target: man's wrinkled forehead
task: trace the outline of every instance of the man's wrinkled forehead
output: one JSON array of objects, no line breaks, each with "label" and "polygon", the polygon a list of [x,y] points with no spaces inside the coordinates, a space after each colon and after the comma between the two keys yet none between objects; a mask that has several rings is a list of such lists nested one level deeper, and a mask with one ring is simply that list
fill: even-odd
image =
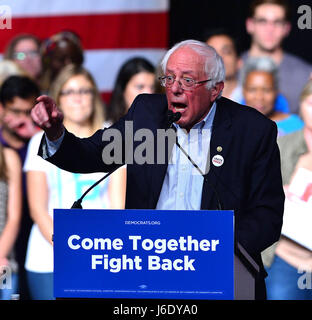
[{"label": "man's wrinkled forehead", "polygon": [[196,76],[203,71],[204,67],[204,60],[202,56],[196,51],[189,47],[180,47],[176,51],[172,53],[168,60],[166,67],[166,73],[173,73],[177,71],[181,72],[186,75]]}]

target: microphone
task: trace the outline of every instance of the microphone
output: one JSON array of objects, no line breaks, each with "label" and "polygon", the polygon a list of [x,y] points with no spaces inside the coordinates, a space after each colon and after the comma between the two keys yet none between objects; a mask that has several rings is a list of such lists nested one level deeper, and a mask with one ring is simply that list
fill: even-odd
[{"label": "microphone", "polygon": [[172,110],[168,110],[167,113],[167,120],[168,128],[171,128],[174,122],[177,122],[181,117],[182,116],[180,112],[178,112],[174,113]]}]

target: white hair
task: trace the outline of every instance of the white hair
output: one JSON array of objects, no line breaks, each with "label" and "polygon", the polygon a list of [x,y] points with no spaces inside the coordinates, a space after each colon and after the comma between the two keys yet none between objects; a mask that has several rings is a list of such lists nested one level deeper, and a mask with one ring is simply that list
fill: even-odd
[{"label": "white hair", "polygon": [[243,66],[241,72],[240,81],[242,86],[244,86],[245,85],[248,74],[255,71],[265,72],[271,74],[273,78],[274,82],[274,85],[277,90],[278,86],[278,77],[277,75],[278,71],[278,67],[274,61],[271,58],[267,57],[251,57],[246,60],[246,61]]},{"label": "white hair", "polygon": [[225,81],[225,69],[223,61],[214,48],[210,46],[203,42],[195,40],[185,40],[174,45],[171,49],[167,51],[161,62],[162,71],[165,73],[168,61],[171,55],[178,49],[184,47],[189,47],[205,59],[204,67],[204,71],[206,74],[208,79],[213,79],[207,83],[207,89],[213,88],[217,83]]}]

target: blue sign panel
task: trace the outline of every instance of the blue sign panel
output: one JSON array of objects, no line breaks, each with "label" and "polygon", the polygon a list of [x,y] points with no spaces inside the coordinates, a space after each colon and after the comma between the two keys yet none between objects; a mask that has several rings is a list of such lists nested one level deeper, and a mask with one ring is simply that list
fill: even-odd
[{"label": "blue sign panel", "polygon": [[84,210],[76,209],[66,210],[56,209],[54,215],[54,297],[101,298],[163,299],[225,299],[229,300],[234,299],[234,211],[173,211],[139,210]]}]

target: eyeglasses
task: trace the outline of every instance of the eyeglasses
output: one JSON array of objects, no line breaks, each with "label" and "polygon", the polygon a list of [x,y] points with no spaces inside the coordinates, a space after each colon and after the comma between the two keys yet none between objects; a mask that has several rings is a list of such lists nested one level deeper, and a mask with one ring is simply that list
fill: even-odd
[{"label": "eyeglasses", "polygon": [[60,95],[65,96],[74,96],[72,95],[86,96],[90,95],[94,93],[94,90],[90,88],[82,88],[78,90],[75,90],[71,89],[65,90],[60,92]]},{"label": "eyeglasses", "polygon": [[31,108],[30,110],[23,110],[16,108],[12,107],[14,108],[9,108],[11,107],[7,108],[7,111],[15,115],[16,116],[20,116],[24,115],[26,116],[30,116],[31,112]]},{"label": "eyeglasses", "polygon": [[13,57],[14,59],[19,60],[21,61],[26,59],[26,57],[33,58],[37,58],[39,56],[39,52],[34,50],[30,50],[32,51],[25,51],[15,52],[13,53]]},{"label": "eyeglasses", "polygon": [[286,23],[287,22],[283,19],[272,20],[268,20],[264,18],[253,18],[254,22],[256,23],[260,26],[266,26],[270,24],[271,24],[275,27],[279,28],[283,27]]},{"label": "eyeglasses", "polygon": [[176,79],[176,77],[174,76],[163,76],[158,78],[162,86],[168,88],[172,87],[172,86],[176,80],[184,91],[185,90],[190,90],[194,89],[197,84],[201,84],[212,80],[213,79],[209,79],[200,81],[195,81],[194,79],[186,77],[181,78],[178,82]]}]

